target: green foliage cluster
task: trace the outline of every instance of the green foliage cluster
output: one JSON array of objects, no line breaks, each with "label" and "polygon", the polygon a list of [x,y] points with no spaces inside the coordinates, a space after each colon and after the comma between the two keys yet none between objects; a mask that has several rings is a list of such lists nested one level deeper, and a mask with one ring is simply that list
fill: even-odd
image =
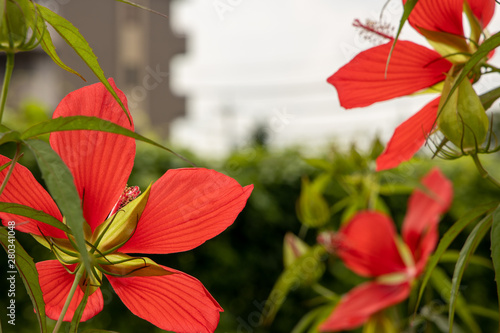
[{"label": "green foliage cluster", "polygon": [[[341,151],[332,147],[325,156],[304,157],[298,149],[275,151],[258,144],[240,150],[225,159],[205,161],[188,152],[181,152],[198,166],[213,168],[234,178],[241,184],[255,184],[255,189],[246,207],[232,226],[222,234],[190,252],[151,257],[159,263],[183,271],[198,278],[214,296],[225,310],[216,333],[290,332],[315,331],[313,323],[328,315],[338,297],[363,280],[348,270],[333,256],[319,255],[321,263],[318,274],[309,269],[295,270],[283,279],[283,244],[285,236],[290,232],[301,237],[310,249],[315,247],[317,230],[336,229],[356,211],[363,209],[376,209],[390,214],[399,226],[406,211],[406,202],[418,179],[437,163],[423,159],[416,159],[393,170],[374,173],[374,158],[380,153],[381,145],[375,141],[372,151],[360,154],[354,147],[349,151]],[[459,291],[467,299],[469,311],[475,314],[478,325],[494,330],[497,318],[494,275],[489,258],[489,243],[486,239],[479,246],[473,259],[465,272]],[[454,183],[455,193],[454,204],[440,226],[442,234],[470,208],[497,198],[500,190],[482,180],[471,161],[461,159],[440,165],[444,172]],[[458,252],[474,225],[470,225],[454,242],[442,258],[438,266],[445,280],[430,283],[425,290],[419,315],[414,319],[418,327],[427,327],[425,332],[441,332],[437,328],[447,316],[446,288],[458,256]],[[119,332],[162,331],[128,312],[107,282],[102,287],[105,303],[104,311],[79,327],[105,329]],[[186,162],[154,146],[139,144],[136,158],[129,185],[138,185],[143,190],[170,168],[189,167]],[[19,285],[18,306],[25,322],[18,332],[32,332],[38,325],[29,297]],[[51,254],[27,235],[19,235],[20,242],[36,261],[48,259]],[[305,193],[312,194],[316,205],[306,214],[307,205],[301,202]],[[20,162],[35,171],[34,159],[27,152]],[[278,299],[270,293],[280,280],[283,292]],[[458,326],[464,322],[458,310]],[[270,319],[269,299],[274,307]],[[4,305],[0,299],[0,309],[5,309]],[[7,282],[1,280],[0,288]]]}]

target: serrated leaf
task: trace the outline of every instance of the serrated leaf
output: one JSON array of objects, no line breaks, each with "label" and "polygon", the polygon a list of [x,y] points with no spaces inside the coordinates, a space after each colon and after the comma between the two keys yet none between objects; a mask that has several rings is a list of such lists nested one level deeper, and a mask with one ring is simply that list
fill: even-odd
[{"label": "serrated leaf", "polygon": [[61,131],[78,130],[93,130],[118,134],[127,136],[163,149],[192,165],[194,164],[181,155],[166,147],[115,123],[97,117],[79,116],[71,116],[69,117],[60,117],[42,122],[35,125],[25,131],[21,135],[22,140],[28,140],[44,134]]},{"label": "serrated leaf", "polygon": [[69,169],[56,152],[52,149],[48,143],[40,140],[27,140],[25,142],[35,156],[46,185],[54,200],[57,204],[62,214],[66,218],[66,223],[75,239],[77,249],[80,254],[82,261],[87,272],[91,272],[91,266],[89,256],[87,252],[84,234],[84,228],[87,222],[84,219],[79,195],[75,185],[73,177]]},{"label": "serrated leaf", "polygon": [[422,280],[415,309],[417,309],[423,294],[423,292],[430,278],[433,271],[436,267],[441,257],[455,239],[469,224],[473,223],[485,214],[490,212],[498,206],[498,203],[494,202],[483,204],[468,212],[461,218],[451,226],[441,239],[433,255],[429,259]]},{"label": "serrated leaf", "polygon": [[110,92],[121,107],[131,123],[130,117],[123,103],[115,91],[106,78],[91,47],[73,24],[62,17],[53,12],[47,8],[37,4],[36,7],[45,21],[53,27],[66,42],[82,59],[101,82],[105,85],[106,89]]},{"label": "serrated leaf", "polygon": [[474,253],[481,240],[482,240],[491,227],[492,221],[492,216],[488,215],[479,222],[468,236],[462,248],[457,262],[456,263],[451,283],[450,297],[449,302],[449,326],[453,328],[454,315],[456,306],[460,306],[457,303],[459,288],[465,269],[469,261],[470,256]]},{"label": "serrated leaf", "polygon": [[288,293],[304,285],[309,285],[321,277],[325,269],[323,261],[323,257],[326,253],[324,247],[320,245],[316,245],[309,250],[309,251],[299,258],[294,261],[292,265],[285,269],[276,282],[265,304],[262,314],[261,322],[265,325],[267,325],[271,323],[284,301]]},{"label": "serrated leaf", "polygon": [[6,213],[13,214],[33,219],[40,222],[50,225],[61,230],[65,232],[70,232],[69,228],[51,215],[39,210],[34,209],[28,206],[26,206],[15,203],[0,202],[0,212],[4,212]]},{"label": "serrated leaf", "polygon": [[[58,66],[67,71],[78,76],[85,81],[84,77],[74,70],[65,64],[60,58],[57,53],[51,37],[44,20],[37,20],[36,29],[36,34],[37,34],[42,48],[51,58]],[[38,7],[36,11],[39,11]]]},{"label": "serrated leaf", "polygon": [[[17,240],[14,240],[15,252],[15,264],[24,284],[27,292],[31,300],[37,316],[41,333],[47,332],[45,310],[45,305],[41,288],[39,284],[38,273],[32,258],[30,257]],[[0,242],[7,253],[10,243],[7,228],[0,228]]]},{"label": "serrated leaf", "polygon": [[[437,267],[433,271],[431,277],[431,281],[434,288],[447,303],[449,302],[449,293],[447,292],[451,290],[451,282],[449,278],[441,268]],[[474,318],[467,307],[467,304],[464,298],[460,295],[458,295],[456,300],[457,304],[457,312],[460,317],[464,323],[468,326],[471,332],[476,333],[481,333],[481,330]]]},{"label": "serrated leaf", "polygon": [[[500,300],[500,207],[495,210],[493,214],[493,222],[491,232],[491,255],[495,272],[495,278],[497,289],[497,295]],[[500,328],[500,322],[499,324],[499,330]]]}]

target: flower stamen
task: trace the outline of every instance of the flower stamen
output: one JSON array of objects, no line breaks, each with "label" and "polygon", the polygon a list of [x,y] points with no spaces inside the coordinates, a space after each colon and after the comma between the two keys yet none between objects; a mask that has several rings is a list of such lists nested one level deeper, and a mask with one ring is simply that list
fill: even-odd
[{"label": "flower stamen", "polygon": [[387,39],[391,41],[395,38],[391,35],[394,31],[394,28],[388,23],[378,22],[374,20],[367,19],[365,24],[361,23],[361,20],[355,19],[352,26],[362,29],[360,31],[360,36],[364,39],[369,41],[376,42],[378,41],[373,40],[377,37],[382,37],[383,39]]},{"label": "flower stamen", "polygon": [[122,208],[133,200],[137,198],[141,193],[140,188],[137,186],[133,186],[129,187],[127,186],[124,190],[117,202],[111,211],[110,216],[114,214],[120,209]]}]

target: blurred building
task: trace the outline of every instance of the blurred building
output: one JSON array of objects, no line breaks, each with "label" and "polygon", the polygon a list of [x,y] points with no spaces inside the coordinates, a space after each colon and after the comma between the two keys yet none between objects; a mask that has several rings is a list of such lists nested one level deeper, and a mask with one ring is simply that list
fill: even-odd
[{"label": "blurred building", "polygon": [[[168,16],[164,17],[117,1],[90,0],[80,1],[58,0],[39,0],[37,2],[58,13],[76,26],[92,48],[106,76],[114,78],[118,87],[127,95],[130,109],[138,125],[151,123],[162,136],[167,136],[170,122],[175,118],[185,113],[185,98],[171,94],[170,83],[170,60],[176,54],[185,52],[185,40],[183,36],[174,35],[171,30],[169,16],[170,0],[151,0],[133,1]],[[50,108],[54,108],[64,95],[85,85],[99,81],[76,53],[54,31],[52,34],[57,51],[63,62],[81,74],[87,82],[55,65],[41,49],[17,55],[13,78],[12,97],[8,99],[12,105],[23,98],[34,98],[47,104]]]}]

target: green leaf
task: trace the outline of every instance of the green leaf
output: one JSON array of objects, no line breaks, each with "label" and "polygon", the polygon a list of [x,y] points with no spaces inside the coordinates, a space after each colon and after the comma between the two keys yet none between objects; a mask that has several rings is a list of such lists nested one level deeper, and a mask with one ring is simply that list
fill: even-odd
[{"label": "green leaf", "polygon": [[317,332],[317,326],[329,316],[333,310],[335,304],[328,303],[328,304],[315,308],[302,317],[300,321],[295,326],[291,332],[292,333],[301,333],[306,332],[307,329],[310,328],[310,331]]},{"label": "green leaf", "polygon": [[500,98],[500,87],[493,89],[479,96],[480,99],[483,106],[485,110],[488,110],[497,99]]},{"label": "green leaf", "polygon": [[383,195],[408,195],[412,193],[415,188],[415,185],[404,184],[392,183],[388,183],[386,184],[381,184],[379,188],[379,193]]},{"label": "green leaf", "polygon": [[[500,207],[495,210],[493,214],[493,220],[491,232],[491,255],[495,272],[495,279],[497,287],[497,295],[500,300]],[[499,330],[500,328],[500,322],[499,324]]]},{"label": "green leaf", "polygon": [[484,307],[485,306],[477,305],[470,305],[469,303],[468,307],[471,313],[475,315],[480,316],[491,319],[497,321],[499,320],[499,315],[498,310]]},{"label": "green leaf", "polygon": [[[47,332],[45,310],[45,304],[43,298],[43,294],[39,284],[38,273],[32,258],[26,252],[18,241],[8,235],[8,227],[6,228],[0,228],[0,242],[7,253],[8,253],[9,247],[15,249],[15,264],[25,286],[27,292],[30,297],[38,319],[40,331],[42,333]],[[4,274],[6,270],[14,270],[9,267],[8,269],[4,268]]]},{"label": "green leaf", "polygon": [[165,18],[168,18],[168,16],[157,11],[153,10],[149,8],[133,2],[125,0],[115,0],[115,1],[127,4],[140,9],[145,10],[152,13],[159,15]]},{"label": "green leaf", "polygon": [[329,172],[333,170],[333,164],[330,162],[326,160],[317,158],[304,158],[303,160],[309,165],[316,168],[321,169],[325,171]]},{"label": "green leaf", "polygon": [[475,251],[480,242],[489,230],[492,223],[492,216],[488,215],[479,222],[468,236],[462,248],[457,262],[456,263],[451,283],[450,297],[449,302],[449,326],[452,327],[453,325],[455,309],[457,305],[457,301],[460,283],[462,279],[465,269],[469,262],[469,258]]},{"label": "green leaf", "polygon": [[[40,44],[43,49],[51,58],[54,62],[63,69],[69,72],[78,76],[85,81],[82,75],[65,64],[60,58],[57,53],[51,37],[44,20],[37,20],[36,29],[35,33],[38,35],[38,39],[40,40]],[[38,13],[40,8],[37,8]]]},{"label": "green leaf", "polygon": [[106,330],[96,329],[87,329],[82,332],[83,333],[118,333],[120,332]]},{"label": "green leaf", "polygon": [[0,124],[0,133],[4,133],[10,131],[12,130],[8,127],[2,124]]},{"label": "green leaf", "polygon": [[327,223],[330,217],[330,210],[328,204],[320,191],[318,191],[317,187],[321,186],[321,183],[316,183],[316,187],[314,182],[311,184],[308,178],[304,177],[302,180],[302,184],[300,196],[297,203],[297,215],[300,221],[306,226],[315,228],[320,227]]},{"label": "green leaf", "polygon": [[75,186],[73,177],[69,169],[56,152],[52,149],[48,143],[40,140],[26,140],[26,144],[34,154],[48,189],[60,209],[62,214],[66,220],[66,223],[75,239],[77,249],[79,252],[85,268],[87,272],[91,272],[91,266],[89,256],[87,252],[84,234],[84,228],[88,226],[83,216],[80,197]]},{"label": "green leaf", "polygon": [[80,322],[87,303],[91,287],[87,287],[85,290],[84,295],[74,314],[70,325],[69,332],[70,333],[77,333],[78,331],[78,327]]},{"label": "green leaf", "polygon": [[[443,106],[446,105],[453,93],[458,87],[460,84],[474,68],[478,63],[484,60],[484,59],[489,53],[500,45],[500,32],[498,32],[492,36],[485,41],[479,46],[477,50],[470,58],[465,64],[462,70],[452,86],[448,95],[446,99],[443,104]],[[441,111],[439,109],[439,114]]]},{"label": "green leaf", "polygon": [[371,316],[365,324],[364,324],[362,333],[378,333],[382,332],[387,333],[398,333],[398,329],[396,327],[396,323],[383,311],[381,311]]},{"label": "green leaf", "polygon": [[418,0],[408,0],[404,5],[404,11],[402,16],[400,20],[400,22],[393,44],[389,53],[386,65],[386,73],[387,75],[387,70],[389,66],[390,59],[392,55],[395,46],[403,27],[409,16],[411,12],[415,6]]},{"label": "green leaf", "polygon": [[[493,270],[493,265],[490,259],[489,258],[485,258],[481,256],[475,255],[471,255],[469,258],[469,264],[473,264],[484,267],[485,268]],[[442,255],[440,259],[440,263],[455,263],[459,260],[460,252],[455,250],[448,250]]]},{"label": "green leaf", "polygon": [[[437,267],[433,271],[431,277],[431,282],[434,288],[447,303],[450,301],[449,296],[449,292],[451,289],[451,282],[449,278],[441,268]],[[474,318],[467,307],[467,304],[465,300],[462,296],[458,295],[456,300],[457,306],[457,312],[460,317],[464,323],[468,326],[471,332],[476,333],[481,333],[481,330]]]},{"label": "green leaf", "polygon": [[96,57],[88,43],[73,24],[62,17],[53,12],[47,8],[37,4],[37,8],[43,19],[53,27],[66,42],[69,46],[70,45],[94,73],[96,76],[105,86],[122,108],[131,123],[130,117],[123,103],[113,88],[107,80],[102,69],[101,68]]},{"label": "green leaf", "polygon": [[436,250],[429,260],[424,273],[421,284],[415,309],[417,309],[423,294],[425,288],[430,278],[433,271],[436,267],[441,257],[459,234],[470,224],[474,222],[486,213],[490,212],[498,206],[498,202],[491,202],[489,203],[483,204],[468,212],[461,218],[451,226],[441,239]]},{"label": "green leaf", "polygon": [[192,165],[194,164],[181,155],[166,147],[158,143],[121,126],[112,122],[97,117],[79,116],[71,116],[69,117],[60,117],[39,123],[31,127],[21,134],[21,139],[24,140],[32,139],[44,134],[60,131],[77,130],[94,130],[124,135],[160,148],[169,152]]},{"label": "green leaf", "polygon": [[323,258],[326,253],[322,245],[317,245],[313,247],[306,253],[292,263],[280,276],[274,286],[265,304],[262,314],[261,322],[265,325],[267,325],[271,323],[284,301],[288,293],[304,285],[309,285],[311,284],[321,277],[325,269],[323,261]]},{"label": "green leaf", "polygon": [[26,206],[15,203],[0,202],[0,212],[3,212],[17,215],[33,219],[52,226],[61,230],[65,232],[70,232],[69,228],[51,215],[39,210],[34,209],[28,206]]},{"label": "green leaf", "polygon": [[0,145],[10,142],[19,142],[20,140],[20,133],[16,131],[7,131],[9,132],[4,132],[0,134]]}]

